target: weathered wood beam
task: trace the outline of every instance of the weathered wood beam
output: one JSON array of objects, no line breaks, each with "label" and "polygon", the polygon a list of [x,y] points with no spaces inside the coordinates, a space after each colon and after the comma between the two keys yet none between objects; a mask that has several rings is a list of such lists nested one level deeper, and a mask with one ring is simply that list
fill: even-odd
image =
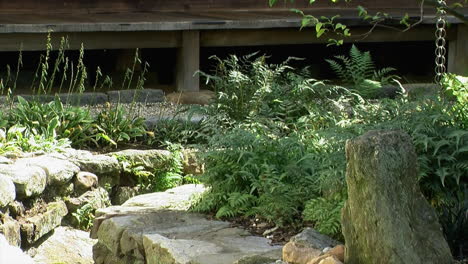
[{"label": "weathered wood beam", "polygon": [[200,31],[182,31],[182,45],[178,51],[177,60],[176,83],[178,91],[199,91],[199,75],[195,73],[199,70],[200,60]]},{"label": "weathered wood beam", "polygon": [[[85,32],[63,33],[52,33],[52,44],[54,49],[58,49],[61,38],[66,36],[69,41],[69,49],[80,49],[82,42],[86,49],[123,49],[146,48],[174,48],[181,45],[181,40],[180,33],[175,31],[162,31],[160,32]],[[7,34],[0,34],[0,51],[18,51],[22,45],[22,50],[27,51],[44,50],[45,48],[47,33],[11,33]]]},{"label": "weathered wood beam", "polygon": [[[327,39],[335,37],[339,39],[339,36],[327,36],[320,38],[316,38],[315,29],[305,29],[301,31],[297,29],[265,29],[259,30],[254,29],[250,30],[221,30],[201,31],[201,46],[208,47],[239,46],[279,45],[300,44],[326,43]],[[351,29],[353,36],[345,40],[348,42],[390,42],[413,41],[435,41],[434,32],[435,30],[433,26],[422,25],[405,32],[381,28],[377,28],[364,39],[362,35],[369,32],[369,27],[359,27]],[[455,38],[456,33],[452,30],[448,30],[448,38],[451,39]]]}]

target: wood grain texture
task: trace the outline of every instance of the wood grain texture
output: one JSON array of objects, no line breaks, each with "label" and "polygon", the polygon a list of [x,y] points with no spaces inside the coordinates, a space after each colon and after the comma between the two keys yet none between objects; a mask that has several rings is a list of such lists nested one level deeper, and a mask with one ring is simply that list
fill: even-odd
[{"label": "wood grain texture", "polygon": [[[26,0],[16,1],[0,0],[0,13],[8,14],[15,13],[35,14],[40,13],[88,13],[111,12],[160,11],[218,10],[241,10],[270,9],[267,0],[64,0],[60,1],[56,0]],[[336,4],[326,1],[318,1],[312,6],[315,8],[354,8],[358,5],[379,9],[392,8],[417,8],[419,4],[419,0],[394,0],[390,1],[386,0],[361,0],[348,3],[341,1]],[[309,7],[308,0],[297,0],[293,3],[280,0],[274,7],[274,9],[304,8]]]}]

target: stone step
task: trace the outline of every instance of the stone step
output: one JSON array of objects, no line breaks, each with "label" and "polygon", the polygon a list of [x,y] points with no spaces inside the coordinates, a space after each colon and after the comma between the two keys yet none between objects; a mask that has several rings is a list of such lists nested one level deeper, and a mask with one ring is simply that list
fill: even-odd
[{"label": "stone step", "polygon": [[99,264],[112,262],[116,263],[183,264],[195,263],[206,264],[253,264],[272,263],[276,260],[281,258],[281,246],[271,246],[267,238],[253,236],[243,229],[231,227],[229,222],[210,220],[204,215],[188,212],[191,197],[202,194],[206,189],[200,185],[185,185],[163,192],[136,196],[122,205],[98,210],[93,230],[91,236],[99,239],[93,250],[95,263]]}]

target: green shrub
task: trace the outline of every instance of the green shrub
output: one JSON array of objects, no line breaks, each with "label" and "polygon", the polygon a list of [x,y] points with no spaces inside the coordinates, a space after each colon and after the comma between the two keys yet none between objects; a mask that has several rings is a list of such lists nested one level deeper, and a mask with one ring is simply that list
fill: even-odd
[{"label": "green shrub", "polygon": [[[206,109],[207,119],[203,122],[201,131],[207,141],[204,157],[206,171],[201,180],[212,189],[194,205],[194,210],[205,212],[214,212],[217,217],[254,216],[282,225],[300,222],[302,214],[305,220],[312,221],[321,232],[340,238],[339,214],[346,192],[345,170],[346,164],[344,149],[345,141],[376,129],[401,129],[411,135],[418,155],[420,170],[420,183],[423,193],[438,212],[447,237],[453,250],[460,241],[463,226],[456,216],[460,216],[461,201],[466,201],[468,146],[466,90],[463,78],[448,76],[444,88],[451,92],[448,100],[436,95],[410,100],[404,96],[393,99],[365,100],[358,92],[316,81],[296,72],[286,64],[279,66],[267,65],[263,56],[250,63],[248,58],[231,57],[219,63],[218,75],[208,77],[215,80],[220,92],[217,101]],[[364,83],[369,77],[385,83],[390,78],[379,78],[368,53],[363,53],[354,48],[350,59],[344,59],[341,75],[352,74],[353,67],[358,67],[357,76],[346,77],[351,81]],[[386,76],[387,72],[382,70],[380,74]]]},{"label": "green shrub", "polygon": [[215,211],[217,217],[230,217],[242,215],[257,215],[267,220],[280,225],[291,223],[299,214],[304,201],[314,196],[311,186],[314,182],[312,176],[312,169],[309,165],[309,158],[306,154],[304,145],[296,138],[270,138],[242,129],[235,129],[227,134],[215,136],[209,141],[209,148],[203,159],[207,169],[201,181],[211,187],[211,191],[203,197],[199,204],[195,206],[195,210],[204,212]]}]

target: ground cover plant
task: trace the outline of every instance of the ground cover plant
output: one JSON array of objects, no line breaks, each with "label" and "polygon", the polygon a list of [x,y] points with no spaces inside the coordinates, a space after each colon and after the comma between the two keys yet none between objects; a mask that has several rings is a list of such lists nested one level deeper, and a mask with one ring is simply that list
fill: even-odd
[{"label": "ground cover plant", "polygon": [[[419,158],[421,187],[426,197],[438,212],[444,231],[455,256],[466,254],[466,247],[462,246],[466,237],[466,211],[468,171],[466,112],[466,88],[468,84],[462,76],[446,75],[442,89],[428,96],[413,98],[403,94],[395,98],[368,99],[359,92],[359,82],[348,89],[310,78],[305,71],[297,71],[286,62],[280,65],[269,65],[266,57],[253,54],[242,58],[231,56],[224,60],[217,58],[218,66],[211,74],[204,74],[213,84],[219,95],[213,104],[203,110],[206,116],[201,125],[201,136],[205,142],[202,155],[207,169],[201,181],[212,188],[192,208],[197,211],[212,212],[218,218],[243,217],[256,217],[279,226],[311,224],[322,232],[341,239],[340,210],[346,197],[346,185],[344,177],[346,166],[344,151],[345,141],[374,129],[402,129],[411,135]],[[358,64],[358,73],[368,71],[367,63]]]}]

